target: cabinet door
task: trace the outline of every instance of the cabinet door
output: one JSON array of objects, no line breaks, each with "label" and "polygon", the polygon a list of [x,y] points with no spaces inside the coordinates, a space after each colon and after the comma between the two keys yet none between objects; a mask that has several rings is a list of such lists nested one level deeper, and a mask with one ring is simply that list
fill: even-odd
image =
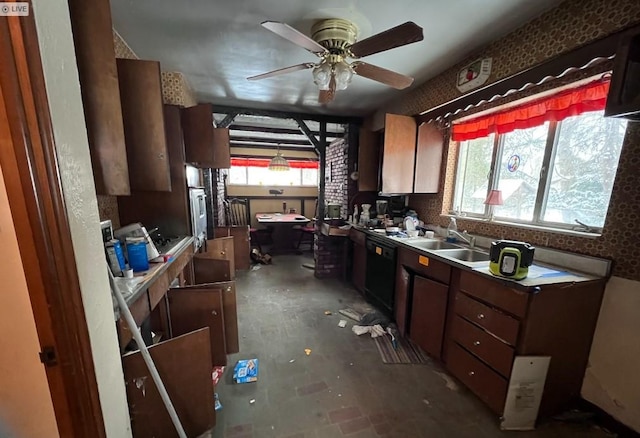
[{"label": "cabinet door", "polygon": [[[157,344],[149,348],[149,352],[178,415],[187,435],[191,437],[199,436],[215,426],[215,413],[213,401],[213,387],[211,377],[212,367],[208,327]],[[135,438],[171,438],[178,436],[140,352],[125,354],[122,359],[128,402],[130,409],[132,431]]]},{"label": "cabinet door", "polygon": [[373,132],[362,128],[359,131],[358,165],[358,191],[379,191],[378,183],[379,165],[379,134]]},{"label": "cabinet door", "polygon": [[212,168],[230,168],[230,134],[228,128],[213,128],[213,157]]},{"label": "cabinet door", "polygon": [[409,334],[411,339],[416,343],[426,352],[435,358],[440,360],[443,340],[447,306],[448,286],[436,282],[420,276],[414,277],[410,330]]},{"label": "cabinet door", "polygon": [[128,195],[130,191],[126,146],[115,56],[110,5],[108,0],[98,0],[90,2],[82,0],[69,0],[69,7],[80,83],[96,192],[101,195]]},{"label": "cabinet door", "polygon": [[366,250],[365,246],[358,244],[354,244],[353,249],[353,258],[352,281],[354,285],[359,292],[364,293],[365,291],[366,269]]},{"label": "cabinet door", "polygon": [[410,290],[409,292],[411,276],[398,259],[396,274],[395,290],[394,305],[394,316],[399,332],[403,336],[407,335],[409,318]]},{"label": "cabinet door", "polygon": [[383,154],[382,169],[382,192],[389,194],[411,193],[413,191],[416,138],[417,125],[413,117],[388,114],[385,117],[385,124]]},{"label": "cabinet door", "polygon": [[229,128],[214,128],[213,109],[211,104],[201,104],[193,107],[182,109],[182,122],[185,139],[185,151],[186,161],[199,167],[214,168],[230,168],[230,151]]},{"label": "cabinet door", "polygon": [[168,291],[169,308],[172,334],[178,336],[205,327],[210,328],[210,348],[213,365],[226,365],[227,363],[224,327],[223,298],[223,288],[207,285],[198,285],[181,288],[173,288]]},{"label": "cabinet door", "polygon": [[218,288],[222,290],[222,299],[224,322],[225,343],[226,347],[226,354],[231,354],[239,352],[239,337],[237,313],[236,285],[235,281],[224,281],[204,284],[200,284],[194,285],[200,288],[204,287],[211,288]]},{"label": "cabinet door", "polygon": [[130,172],[129,176],[132,191],[171,191],[171,183],[163,109],[160,72],[160,63],[153,61],[146,61],[131,59],[117,59],[118,75],[128,162]]},{"label": "cabinet door", "polygon": [[214,231],[214,235],[216,238],[233,236],[234,240],[234,259],[235,269],[242,270],[249,270],[251,262],[250,257],[250,235],[249,226],[229,226],[227,227],[216,227]]},{"label": "cabinet door", "polygon": [[[206,278],[206,273],[202,272],[199,273],[205,277],[198,278],[198,271],[196,267],[196,283],[212,282],[217,281],[225,281],[235,279],[235,266],[234,237],[232,236],[207,240],[206,245],[207,251],[195,255],[200,259],[204,258],[224,261],[228,262],[225,277],[223,278],[216,277],[216,279]],[[220,267],[225,266],[221,262]]]},{"label": "cabinet door", "polygon": [[422,123],[418,129],[416,155],[416,161],[413,193],[437,193],[439,189],[441,168],[443,149],[443,136],[440,130],[433,124]]}]

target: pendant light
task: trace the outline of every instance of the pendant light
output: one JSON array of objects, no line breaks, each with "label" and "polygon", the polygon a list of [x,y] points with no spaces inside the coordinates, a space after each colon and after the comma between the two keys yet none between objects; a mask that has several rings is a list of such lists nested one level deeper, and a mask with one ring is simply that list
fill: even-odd
[{"label": "pendant light", "polygon": [[279,146],[276,154],[271,160],[267,168],[272,171],[279,171],[281,172],[290,170],[290,166],[287,160],[284,158],[279,150]]}]

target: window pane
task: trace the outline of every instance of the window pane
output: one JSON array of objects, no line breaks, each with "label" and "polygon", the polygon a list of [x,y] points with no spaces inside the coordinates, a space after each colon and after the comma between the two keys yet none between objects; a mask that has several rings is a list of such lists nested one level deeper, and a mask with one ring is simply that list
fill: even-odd
[{"label": "window pane", "polygon": [[229,173],[229,184],[240,184],[245,185],[247,184],[246,171],[247,168],[243,166],[231,166]]},{"label": "window pane", "polygon": [[497,172],[497,185],[502,194],[504,205],[495,207],[494,211],[496,216],[500,217],[531,221],[533,216],[537,192],[547,139],[549,124],[545,123],[544,125],[527,129],[517,130],[503,135],[503,141],[501,158]]},{"label": "window pane", "polygon": [[317,186],[318,184],[318,169],[302,169],[302,185],[309,186]]},{"label": "window pane", "polygon": [[556,155],[551,167],[551,181],[546,206],[543,213],[542,220],[576,225],[576,219],[590,226],[603,227],[626,128],[626,121],[617,119],[603,117],[603,112],[592,112],[564,120],[560,123]]},{"label": "window pane", "polygon": [[282,172],[276,171],[272,171],[267,168],[259,167],[248,167],[248,180],[249,185],[272,185],[270,186],[279,185],[301,185],[301,174],[300,169],[292,169]]},{"label": "window pane", "polygon": [[485,208],[484,201],[486,197],[493,150],[494,135],[491,136],[463,142],[460,146],[459,157],[454,200],[454,209],[469,213],[484,214]]}]

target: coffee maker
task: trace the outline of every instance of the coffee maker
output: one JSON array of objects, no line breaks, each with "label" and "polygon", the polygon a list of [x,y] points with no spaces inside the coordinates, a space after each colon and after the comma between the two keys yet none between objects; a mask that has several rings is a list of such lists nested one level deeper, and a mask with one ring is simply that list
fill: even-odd
[{"label": "coffee maker", "polygon": [[377,200],[376,203],[376,211],[378,223],[382,225],[386,225],[386,222],[388,218],[387,211],[388,205],[388,201],[384,200]]}]

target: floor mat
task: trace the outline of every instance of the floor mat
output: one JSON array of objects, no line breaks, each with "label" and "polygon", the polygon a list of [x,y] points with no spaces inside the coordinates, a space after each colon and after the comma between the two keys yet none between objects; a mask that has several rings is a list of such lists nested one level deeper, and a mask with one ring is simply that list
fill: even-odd
[{"label": "floor mat", "polygon": [[425,364],[430,362],[430,360],[426,353],[420,350],[420,348],[407,339],[402,338],[398,339],[398,344],[397,349],[394,349],[390,336],[382,336],[374,338],[378,350],[381,356],[383,363],[392,364]]}]

